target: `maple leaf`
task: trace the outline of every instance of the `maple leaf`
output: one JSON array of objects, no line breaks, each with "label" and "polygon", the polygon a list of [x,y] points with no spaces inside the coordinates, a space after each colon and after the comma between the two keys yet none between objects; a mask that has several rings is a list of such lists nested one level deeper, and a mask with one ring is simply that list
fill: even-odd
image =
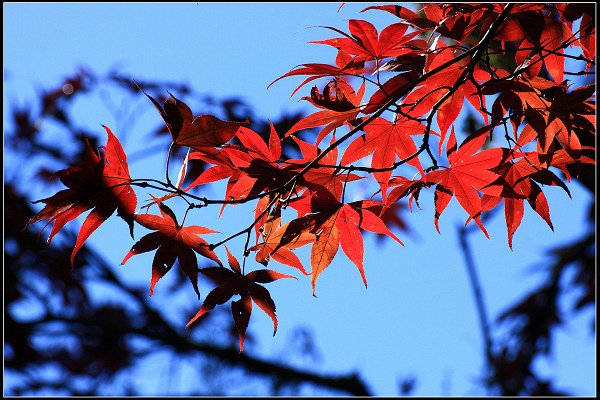
[{"label": "maple leaf", "polygon": [[579,154],[585,151],[591,153],[596,151],[595,147],[587,146],[582,146],[581,151],[573,156],[573,152],[562,149],[557,150],[549,155],[544,155],[537,153],[528,153],[527,157],[536,168],[543,169],[547,166],[556,167],[564,173],[568,181],[570,181],[572,171],[567,167],[572,167],[576,173],[580,167],[585,164],[592,165],[596,164],[595,159],[583,154]]},{"label": "maple leaf", "polygon": [[488,211],[495,207],[502,198],[504,200],[505,216],[508,234],[508,244],[512,251],[512,242],[514,234],[520,225],[524,214],[524,199],[528,201],[532,209],[541,216],[553,231],[553,227],[549,212],[549,206],[545,196],[537,182],[548,185],[560,186],[570,195],[569,190],[559,178],[549,170],[539,168],[532,164],[526,154],[516,153],[513,157],[526,156],[517,161],[508,161],[493,169],[503,178],[500,182],[494,182],[502,185],[502,192],[497,195],[484,194],[481,199],[482,211]]},{"label": "maple leaf", "polygon": [[[564,80],[564,43],[575,37],[571,31],[571,23],[566,24],[555,20],[556,10],[564,8],[564,4],[551,5],[543,4],[528,4],[515,6],[496,36],[502,41],[502,45],[506,47],[505,41],[520,42],[516,56],[517,64],[524,65],[523,61],[528,58],[534,66],[532,70],[528,71],[532,77],[538,75],[541,70],[541,64],[537,60],[542,60],[548,72],[557,84]],[[586,48],[581,40],[585,35],[580,35],[580,39],[573,44]]]},{"label": "maple leaf", "polygon": [[501,27],[496,33],[495,38],[503,42],[508,42],[526,40],[531,43],[539,44],[545,20],[543,13],[539,12],[543,7],[543,5],[529,4],[523,4],[514,6]]},{"label": "maple leaf", "polygon": [[568,93],[566,83],[559,85],[536,78],[531,80],[534,86],[540,107],[536,109],[530,107],[525,112],[528,124],[524,126],[517,139],[517,144],[522,147],[537,138],[537,152],[549,158],[555,147],[555,140],[574,157],[583,149],[578,136],[573,130],[581,130],[589,132],[593,135],[595,131],[595,104],[588,99],[595,93],[595,85],[584,86]]},{"label": "maple leaf", "polygon": [[195,252],[221,265],[220,261],[216,255],[209,247],[208,243],[198,235],[218,232],[201,226],[183,226],[178,224],[176,217],[172,210],[161,202],[157,202],[162,216],[147,214],[141,214],[135,215],[135,221],[147,228],[156,231],[146,235],[134,244],[121,263],[122,266],[134,255],[156,250],[152,266],[152,274],[150,286],[150,296],[153,295],[155,285],[171,268],[177,259],[182,270],[190,280],[199,298],[200,296],[198,286],[198,266]]},{"label": "maple leaf", "polygon": [[436,229],[440,232],[438,222],[439,218],[453,196],[477,224],[487,237],[490,238],[481,221],[480,216],[482,210],[480,197],[477,191],[482,191],[492,195],[498,195],[498,188],[490,186],[498,178],[498,174],[490,170],[499,165],[506,156],[505,150],[498,148],[487,149],[475,154],[482,147],[486,140],[491,127],[486,126],[473,133],[456,150],[456,139],[453,127],[447,145],[447,154],[450,166],[427,173],[423,180],[429,183],[437,183],[435,194],[435,203],[436,209],[434,222]]},{"label": "maple leaf", "polygon": [[[492,107],[492,124],[498,123],[504,116],[508,112],[515,131],[524,119],[526,110],[542,110],[548,108],[549,104],[541,95],[541,93],[535,87],[546,88],[551,87],[552,82],[537,78],[516,77],[518,78],[508,80],[502,79],[494,80],[490,80],[483,85],[481,92],[484,95],[491,95],[499,93]],[[506,76],[506,73],[500,73],[500,76]]]},{"label": "maple leaf", "polygon": [[[579,40],[579,44],[583,51],[585,57],[592,60],[596,57],[596,49],[595,18],[596,10],[591,3],[583,5],[575,3],[567,5],[567,10],[571,7],[584,7],[584,9],[580,9],[581,15],[580,29]],[[591,64],[586,64],[586,71],[589,71]],[[573,19],[577,19],[574,15]]]},{"label": "maple leaf", "polygon": [[283,274],[273,270],[266,269],[256,270],[243,276],[238,260],[226,249],[229,264],[232,270],[222,267],[216,267],[202,268],[200,272],[219,285],[207,295],[200,309],[192,319],[186,324],[186,328],[192,325],[219,304],[223,304],[236,295],[242,296],[238,301],[232,301],[231,306],[234,321],[239,334],[240,354],[243,350],[244,338],[251,314],[253,302],[272,319],[274,327],[273,335],[277,334],[277,326],[276,308],[268,290],[258,283],[269,283],[284,278],[296,278],[292,276]]},{"label": "maple leaf", "polygon": [[357,20],[351,19],[349,22],[349,35],[335,28],[329,27],[324,27],[333,30],[343,35],[344,37],[311,42],[318,44],[325,44],[342,50],[349,54],[356,56],[358,60],[380,60],[387,57],[395,57],[412,52],[415,47],[422,48],[424,40],[419,40],[417,45],[410,40],[422,32],[422,29],[407,34],[408,25],[403,23],[398,23],[392,24],[383,29],[380,34],[372,24],[363,20]]},{"label": "maple leaf", "polygon": [[[397,155],[401,161],[417,154],[417,148],[410,135],[422,135],[426,127],[420,122],[400,116],[394,124],[383,118],[378,118],[363,128],[366,133],[355,139],[347,148],[341,160],[342,165],[348,165],[373,153],[371,167],[376,169],[392,167],[396,160]],[[392,173],[391,169],[387,171],[378,171],[373,173],[380,185],[385,199],[389,180]],[[424,172],[418,157],[414,157],[407,162],[423,175]]]},{"label": "maple leaf", "polygon": [[435,30],[442,35],[461,42],[468,43],[477,43],[480,39],[481,32],[483,32],[496,20],[502,9],[494,4],[426,4],[423,10],[426,16],[432,21],[437,23]]},{"label": "maple leaf", "polygon": [[336,61],[339,65],[335,66],[324,64],[313,63],[309,64],[303,64],[299,66],[270,83],[267,89],[276,82],[286,77],[300,75],[310,75],[292,92],[291,97],[304,85],[316,79],[329,76],[355,76],[368,71],[364,69],[363,70],[364,62],[355,62],[343,56],[337,58]]},{"label": "maple leaf", "polygon": [[427,30],[433,30],[443,36],[451,38],[460,42],[476,42],[479,38],[470,36],[477,31],[485,31],[496,18],[502,9],[495,4],[478,4],[474,5],[459,3],[461,4],[436,4],[430,3],[425,5],[418,14],[405,7],[395,5],[373,6],[368,7],[360,12],[374,9],[388,12],[396,16],[415,28],[419,28]]},{"label": "maple leaf", "polygon": [[270,215],[261,227],[260,234],[256,236],[262,238],[262,242],[250,248],[251,251],[256,251],[256,261],[266,266],[271,258],[280,263],[286,265],[296,268],[305,275],[309,275],[299,259],[292,251],[292,250],[314,242],[317,236],[309,232],[300,230],[298,226],[298,220],[293,220],[281,226],[280,207],[275,212]]},{"label": "maple leaf", "polygon": [[[225,196],[225,200],[241,200],[259,195],[264,191],[281,187],[295,175],[294,171],[301,167],[290,162],[283,166],[279,161],[281,154],[281,141],[272,123],[271,128],[269,143],[265,143],[259,134],[248,128],[242,127],[237,131],[236,136],[242,145],[227,145],[220,149],[205,149],[191,153],[189,159],[200,159],[215,166],[207,169],[184,190],[187,191],[196,186],[219,180],[228,179]],[[222,212],[226,204],[223,203]]]},{"label": "maple leaf", "polygon": [[164,103],[164,108],[153,98],[144,92],[154,105],[159,112],[165,123],[171,135],[174,144],[199,149],[203,147],[216,147],[221,146],[226,143],[234,137],[237,131],[244,123],[224,121],[214,116],[207,114],[202,115],[194,118],[191,110],[187,105],[170,94]]},{"label": "maple leaf", "polygon": [[205,148],[189,153],[189,160],[201,160],[214,166],[206,169],[191,183],[183,190],[186,192],[195,187],[228,178],[233,177],[237,170],[237,169],[233,162],[228,158],[224,149],[206,148]]},{"label": "maple leaf", "polygon": [[409,195],[408,206],[410,211],[412,212],[412,204],[413,200],[418,204],[418,197],[422,188],[431,186],[431,184],[421,179],[412,180],[401,176],[395,176],[390,179],[389,184],[390,186],[394,187],[385,200],[385,205],[381,212],[383,213],[387,212],[387,208],[393,206],[400,199]]},{"label": "maple leaf", "polygon": [[[512,122],[518,146],[524,146],[537,138],[538,152],[549,156],[552,151],[556,139],[565,148],[573,154],[582,149],[577,135],[572,132],[576,128],[595,133],[595,103],[589,99],[595,93],[595,85],[584,86],[567,93],[568,87],[565,82],[558,84],[539,77],[528,78],[522,77],[517,79],[505,81],[504,80],[490,81],[482,90],[482,94],[493,94],[500,93],[493,105],[492,110],[493,114],[492,123],[498,123],[507,111]],[[517,136],[518,127],[526,119],[527,123]]]},{"label": "maple leaf", "polygon": [[70,260],[73,267],[75,256],[91,234],[117,210],[119,215],[127,222],[133,236],[133,216],[137,203],[137,198],[130,184],[131,180],[125,153],[119,141],[109,128],[103,125],[108,135],[108,139],[102,156],[94,151],[87,140],[83,165],[60,170],[56,174],[64,185],[69,187],[48,198],[39,200],[33,203],[42,202],[46,204],[44,208],[27,222],[27,226],[41,220],[48,220],[46,225],[53,223],[48,242],[69,222],[88,210],[92,209],[91,213],[87,216],[78,234]]},{"label": "maple leaf", "polygon": [[[544,59],[544,63],[549,73],[553,78],[556,83],[563,82],[564,78],[565,59],[563,56],[564,53],[563,42],[569,38],[573,34],[569,32],[565,32],[566,28],[562,23],[555,21],[546,21],[541,36],[542,53],[541,57]],[[544,55],[544,50],[548,52]]]},{"label": "maple leaf", "polygon": [[[330,195],[339,200],[342,198],[344,185],[348,182],[352,182],[364,178],[351,172],[342,173],[342,169],[338,168],[338,148],[335,147],[323,157],[320,162],[316,164],[305,173],[301,182],[295,186],[299,188],[304,187],[309,189],[309,193],[329,192]],[[319,147],[292,136],[292,138],[298,146],[304,159],[291,159],[286,162],[303,166],[313,161],[322,151]],[[333,137],[330,144],[335,141],[335,137]],[[312,194],[305,194],[309,196]]]},{"label": "maple leaf", "polygon": [[[300,148],[305,159],[293,159],[287,160],[283,163],[279,162],[281,147],[279,136],[272,125],[270,134],[269,147],[257,133],[247,128],[240,128],[236,135],[242,145],[229,145],[219,150],[196,152],[190,154],[190,159],[198,158],[216,165],[203,172],[185,191],[199,184],[229,178],[226,190],[225,199],[230,200],[241,200],[258,196],[263,192],[279,189],[296,176],[298,171],[315,158],[321,151],[317,146],[310,144],[292,136]],[[337,148],[326,155],[322,160],[325,166],[316,166],[305,173],[302,177],[298,178],[294,186],[281,193],[281,198],[289,196],[289,190],[305,188],[312,190],[319,190],[323,187],[341,197],[343,181],[352,181],[361,178],[353,174],[341,175],[336,167],[337,159]],[[259,206],[267,204],[270,200],[263,196],[256,209],[257,217],[265,210]],[[259,228],[263,225],[259,223],[255,226]]]},{"label": "maple leaf", "polygon": [[359,106],[365,91],[364,85],[363,84],[357,93],[348,82],[341,78],[335,78],[326,84],[321,95],[317,86],[313,86],[310,97],[304,97],[300,100],[307,100],[318,108],[341,112],[354,110]]},{"label": "maple leaf", "polygon": [[[593,60],[595,56],[596,45],[595,36],[595,24],[594,22],[596,11],[594,4],[590,3],[556,3],[555,6],[561,13],[561,21],[565,23],[566,27],[572,30],[573,22],[579,19],[581,19],[580,23],[578,41],[574,44],[578,46],[583,50],[584,56],[588,59]],[[587,64],[586,71],[588,71],[592,64]]]},{"label": "maple leaf", "polygon": [[519,42],[517,56],[517,63],[522,65],[524,56],[536,61],[534,77],[540,72],[539,59],[543,60],[547,70],[557,84],[564,80],[564,53],[563,42],[568,40],[573,35],[568,26],[558,21],[554,21],[550,14],[544,15],[544,9],[553,13],[557,11],[552,6],[541,4],[536,5],[521,5],[514,8],[502,27],[497,34],[497,38],[502,41]]},{"label": "maple leaf", "polygon": [[345,204],[341,203],[328,191],[322,191],[313,196],[290,200],[290,205],[298,211],[300,218],[290,222],[281,238],[281,243],[291,242],[304,233],[309,232],[316,236],[311,249],[312,284],[313,296],[318,277],[331,263],[341,245],[343,251],[358,269],[365,286],[367,286],[367,282],[363,264],[364,246],[360,229],[389,236],[402,245],[404,244],[386,227],[384,223],[370,208],[382,204],[375,201],[359,201]]},{"label": "maple leaf", "polygon": [[362,113],[366,114],[370,114],[376,111],[386,104],[392,98],[404,98],[413,87],[413,81],[417,79],[422,71],[422,68],[418,70],[413,70],[401,73],[393,77],[383,84],[384,85],[371,96],[366,106],[362,109]]},{"label": "maple leaf", "polygon": [[436,27],[436,22],[432,21],[427,18],[423,17],[406,7],[398,5],[384,5],[380,6],[370,6],[360,11],[363,12],[370,10],[379,10],[388,12],[405,21],[409,23],[410,25],[427,29],[432,29]]},{"label": "maple leaf", "polygon": [[226,199],[242,199],[260,194],[264,191],[280,188],[292,178],[299,166],[279,163],[279,158],[281,154],[281,143],[277,132],[271,123],[271,132],[268,146],[257,133],[247,128],[241,128],[236,135],[242,146],[230,146],[224,150],[226,156],[240,173],[234,183],[227,188]]},{"label": "maple leaf", "polygon": [[309,101],[316,106],[324,110],[314,113],[300,120],[285,134],[284,138],[288,137],[298,131],[326,125],[319,133],[316,140],[316,145],[319,145],[323,138],[336,128],[342,125],[347,121],[352,120],[357,116],[360,111],[360,103],[363,97],[365,90],[365,83],[362,84],[357,93],[354,90],[349,84],[339,78],[328,83],[323,91],[323,95],[321,95],[315,86],[311,92],[311,97],[302,98]]},{"label": "maple leaf", "polygon": [[[427,79],[422,86],[409,94],[403,102],[407,105],[413,105],[410,109],[410,115],[414,117],[421,116],[431,111],[432,107],[454,87],[461,77],[470,60],[465,58],[446,67],[443,73],[434,74]],[[447,131],[457,118],[463,107],[465,98],[480,112],[486,124],[488,123],[488,114],[482,110],[486,106],[484,97],[480,93],[475,83],[468,79],[459,84],[450,97],[440,105],[436,117],[441,134],[444,138]],[[425,68],[425,72],[431,71],[453,60],[455,51],[440,40],[438,44],[437,53],[430,55]],[[473,70],[473,80],[481,82],[490,79],[489,74],[476,65]]]}]

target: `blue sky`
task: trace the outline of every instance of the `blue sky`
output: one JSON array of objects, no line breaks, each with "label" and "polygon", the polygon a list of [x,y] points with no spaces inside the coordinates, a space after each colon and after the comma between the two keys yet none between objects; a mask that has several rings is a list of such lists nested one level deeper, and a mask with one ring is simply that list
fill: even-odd
[{"label": "blue sky", "polygon": [[[38,89],[54,85],[81,64],[102,74],[114,68],[140,78],[188,82],[195,90],[219,97],[242,96],[262,117],[275,118],[283,111],[311,110],[298,99],[307,92],[289,98],[301,78],[288,78],[265,90],[269,83],[298,64],[309,62],[331,63],[335,54],[331,48],[306,43],[333,36],[331,31],[306,27],[329,25],[346,31],[348,18],[365,18],[381,27],[395,20],[386,13],[370,12],[358,14],[365,4],[347,4],[338,12],[339,3],[239,4],[111,4],[4,4],[4,100],[5,124],[12,102],[23,105],[33,101]],[[266,357],[283,357],[284,347],[296,325],[308,326],[314,334],[323,359],[315,365],[299,364],[325,372],[359,372],[379,395],[397,395],[397,379],[411,374],[418,378],[416,395],[476,395],[485,393],[477,381],[483,365],[482,345],[475,307],[455,232],[467,217],[454,200],[440,220],[441,236],[434,229],[432,193],[422,195],[421,208],[406,216],[416,235],[401,237],[407,246],[401,247],[390,241],[380,244],[371,236],[365,236],[365,266],[369,287],[366,291],[356,269],[340,251],[333,264],[319,279],[316,298],[311,296],[309,278],[273,284],[269,287],[278,309],[279,333],[272,339],[269,318],[256,311],[249,325],[258,340],[256,351]],[[552,232],[531,209],[526,209],[523,224],[515,235],[512,252],[506,244],[506,226],[500,214],[486,225],[492,238],[488,240],[480,234],[471,235],[489,314],[493,318],[541,281],[531,267],[542,264],[545,250],[580,236],[591,195],[575,183],[571,185],[572,201],[560,188],[545,189],[556,231]],[[555,332],[555,356],[536,365],[545,375],[554,377],[558,386],[579,395],[595,394],[595,345],[589,331],[590,311]],[[152,254],[136,256],[125,268],[117,266],[131,245],[120,221],[112,219],[88,240],[98,249],[112,249],[105,253],[126,280],[148,281]],[[108,109],[80,107],[80,118],[92,127],[104,122],[119,136],[126,134],[125,151],[133,151],[142,144],[148,129],[157,126],[159,116],[149,103],[141,121],[128,132],[118,132],[119,123]],[[202,223],[226,234],[234,232],[241,218],[250,222],[250,207],[229,207],[219,221],[207,213],[198,215]],[[162,177],[163,153],[130,166],[133,176]],[[159,287],[153,299],[159,304],[170,297]],[[241,253],[242,240],[227,245]],[[222,187],[215,187],[215,196],[222,196]],[[113,231],[122,232],[122,240],[114,238]],[[294,273],[283,266],[281,272]]]}]

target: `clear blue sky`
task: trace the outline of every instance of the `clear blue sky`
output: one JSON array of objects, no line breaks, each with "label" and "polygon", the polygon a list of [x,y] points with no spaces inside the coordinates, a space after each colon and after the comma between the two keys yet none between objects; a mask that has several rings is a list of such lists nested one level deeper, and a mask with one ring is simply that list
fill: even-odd
[{"label": "clear blue sky", "polygon": [[[394,19],[381,12],[358,13],[366,4],[347,4],[337,13],[338,3],[284,4],[111,4],[4,4],[4,124],[10,114],[10,103],[31,104],[38,89],[54,85],[81,64],[101,73],[116,67],[138,78],[189,82],[193,89],[220,97],[243,96],[262,117],[275,118],[284,110],[308,109],[298,98],[288,97],[301,78],[282,80],[267,91],[266,85],[301,62],[332,62],[335,53],[325,46],[311,45],[306,42],[331,37],[333,32],[308,26],[330,25],[346,31],[348,18],[366,18],[380,27]],[[480,395],[485,393],[477,381],[483,365],[482,344],[474,303],[455,231],[467,217],[454,200],[440,220],[441,236],[434,230],[432,193],[421,196],[422,210],[415,209],[407,218],[415,237],[401,235],[406,246],[402,248],[390,241],[380,244],[371,236],[365,236],[365,266],[369,287],[366,291],[355,268],[340,251],[332,266],[320,276],[316,298],[311,296],[309,278],[273,284],[269,287],[278,309],[279,333],[272,339],[269,318],[256,311],[249,325],[258,340],[255,350],[264,356],[285,360],[284,346],[296,325],[310,326],[322,355],[322,363],[301,366],[327,372],[359,372],[378,395],[397,395],[397,379],[411,374],[418,378],[416,395]],[[495,317],[541,281],[531,267],[543,265],[545,250],[580,236],[591,195],[575,183],[570,186],[573,201],[557,187],[546,190],[555,229],[553,233],[531,209],[526,209],[523,224],[515,235],[513,252],[506,245],[506,226],[500,214],[487,225],[491,241],[479,234],[471,235],[490,317]],[[555,357],[537,363],[544,375],[556,378],[557,386],[578,395],[595,394],[595,345],[589,333],[590,310],[555,333]],[[98,249],[109,249],[105,254],[126,279],[148,281],[152,255],[137,256],[125,268],[117,266],[132,244],[121,222],[112,220],[93,234],[89,241]],[[228,208],[220,221],[202,213],[202,223],[226,234],[235,232],[239,219],[250,221],[249,208]],[[157,125],[158,116],[149,103],[143,119],[128,132],[124,150],[133,151],[141,145],[148,129]],[[107,124],[119,136],[124,134],[109,110],[80,108],[80,118],[91,127]],[[161,178],[164,154],[132,165],[132,176]],[[159,286],[153,300],[159,304],[170,298]],[[240,255],[243,242],[235,242],[228,246]],[[215,196],[222,196],[222,188],[215,189]],[[122,238],[115,238],[113,231],[122,232]],[[136,379],[154,379],[150,374]],[[281,272],[295,273],[283,266]],[[154,371],[151,364],[144,373]],[[6,162],[14,162],[7,153]]]}]

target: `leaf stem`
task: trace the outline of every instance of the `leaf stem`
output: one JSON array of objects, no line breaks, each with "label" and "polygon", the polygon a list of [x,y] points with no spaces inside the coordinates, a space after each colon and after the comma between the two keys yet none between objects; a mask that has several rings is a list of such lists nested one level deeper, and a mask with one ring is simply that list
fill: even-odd
[{"label": "leaf stem", "polygon": [[174,143],[175,142],[171,142],[168,151],[166,163],[166,170],[165,174],[166,178],[166,181],[169,186],[173,186],[170,180],[169,175],[169,167],[171,155]]}]

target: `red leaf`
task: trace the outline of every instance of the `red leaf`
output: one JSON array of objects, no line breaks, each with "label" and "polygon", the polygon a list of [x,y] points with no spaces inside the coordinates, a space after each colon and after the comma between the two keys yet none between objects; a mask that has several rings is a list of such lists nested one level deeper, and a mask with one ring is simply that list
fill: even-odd
[{"label": "red leaf", "polygon": [[315,235],[309,232],[305,231],[306,226],[302,226],[296,222],[292,221],[280,226],[280,216],[274,224],[275,228],[265,226],[262,237],[263,243],[256,245],[250,249],[257,252],[256,261],[266,265],[271,257],[282,264],[296,268],[301,271],[304,275],[309,275],[298,258],[291,250],[312,243],[315,239]]},{"label": "red leaf", "polygon": [[334,79],[326,85],[322,96],[315,86],[311,92],[311,97],[302,98],[309,101],[316,106],[323,109],[304,118],[299,121],[285,134],[284,138],[288,137],[298,131],[326,125],[325,127],[319,134],[316,141],[318,146],[322,139],[338,127],[351,120],[355,119],[360,111],[360,103],[364,94],[365,88],[365,84],[363,83],[357,93],[348,83],[341,79]]},{"label": "red leaf", "polygon": [[349,75],[352,76],[366,72],[360,63],[350,63],[342,67],[323,64],[318,64],[314,63],[312,64],[303,64],[278,78],[269,84],[268,88],[276,82],[286,77],[298,75],[309,75],[309,77],[302,82],[292,93],[291,97],[303,86],[309,82],[322,77],[331,76],[345,76]]},{"label": "red leaf", "polygon": [[335,28],[329,27],[325,27],[343,35],[345,37],[312,42],[310,43],[325,44],[334,47],[357,57],[357,60],[365,61],[378,60],[388,57],[394,57],[409,53],[414,49],[406,44],[412,39],[423,31],[415,31],[407,34],[408,25],[401,23],[392,24],[388,26],[379,34],[376,28],[369,22],[362,20],[349,20],[349,29],[351,36]]},{"label": "red leaf", "polygon": [[244,340],[245,334],[249,321],[251,314],[252,308],[252,304],[251,297],[247,295],[241,297],[241,299],[237,301],[233,301],[231,305],[231,309],[234,321],[237,329],[239,333],[239,338],[240,354],[243,350]]},{"label": "red leaf", "polygon": [[[425,81],[423,86],[416,90],[406,97],[404,104],[416,104],[411,110],[411,116],[416,117],[421,116],[431,111],[432,107],[440,100],[459,82],[456,90],[440,107],[436,117],[442,135],[446,134],[447,130],[454,122],[462,108],[465,97],[481,114],[485,122],[489,116],[481,109],[480,98],[477,87],[471,80],[460,80],[470,59],[466,58],[450,65],[443,72],[431,76]],[[428,63],[425,73],[433,70],[451,61],[455,58],[453,49],[439,41],[438,48],[439,52],[434,55],[432,61]],[[486,74],[479,66],[475,66],[473,74],[477,76],[482,76]]]},{"label": "red leaf", "polygon": [[340,243],[343,251],[356,266],[366,287],[367,284],[363,263],[364,247],[360,229],[387,235],[402,243],[385,225],[383,221],[367,208],[375,206],[382,207],[381,203],[373,201],[362,201],[343,204],[326,192],[322,192],[311,197],[289,203],[303,216],[288,223],[285,234],[273,238],[274,241],[280,240],[279,246],[285,247],[290,243],[295,243],[304,235],[313,234],[317,237],[306,236],[301,245],[313,243],[311,251],[312,278],[311,283],[314,295],[316,283],[320,275],[331,263],[337,252]]},{"label": "red leaf", "polygon": [[360,228],[371,232],[389,236],[396,241],[401,245],[404,245],[402,241],[395,235],[389,230],[381,218],[367,208],[365,208],[359,211],[361,216]]},{"label": "red leaf", "polygon": [[43,220],[48,220],[47,224],[54,223],[47,243],[69,222],[88,210],[92,209],[91,213],[87,216],[78,234],[75,246],[71,255],[71,263],[73,267],[75,256],[90,235],[117,210],[119,215],[129,224],[131,233],[133,232],[133,216],[137,203],[137,198],[130,184],[131,180],[125,154],[120,143],[107,126],[103,126],[107,133],[108,139],[102,156],[98,155],[86,140],[86,151],[83,165],[78,167],[71,167],[55,173],[68,188],[57,193],[51,197],[37,201],[46,203],[45,207],[30,220],[27,225]]},{"label": "red leaf", "polygon": [[285,137],[289,137],[296,132],[301,130],[313,128],[325,125],[328,125],[319,136],[323,137],[345,122],[355,118],[358,114],[360,110],[353,110],[340,112],[329,110],[325,110],[323,111],[319,111],[304,118],[299,121],[286,133]]},{"label": "red leaf", "polygon": [[281,140],[272,122],[269,121],[270,126],[269,149],[272,156],[272,161],[277,162],[281,156],[282,151],[281,144]]},{"label": "red leaf", "polygon": [[[452,145],[446,152],[451,166],[428,173],[425,178],[427,182],[438,183],[435,194],[436,213],[434,221],[439,232],[438,220],[453,195],[462,207],[476,222],[484,233],[488,236],[480,221],[481,207],[481,201],[478,191],[491,193],[498,190],[490,186],[498,177],[497,173],[490,171],[504,160],[504,151],[499,148],[485,150],[475,154],[483,145],[491,128],[487,126],[470,135],[455,152]],[[454,130],[452,129],[448,145],[455,142]]]},{"label": "red leaf", "polygon": [[[396,161],[396,156],[403,160],[417,153],[417,148],[410,135],[420,135],[424,133],[426,127],[419,122],[400,117],[394,124],[382,118],[378,118],[363,128],[366,134],[357,138],[349,145],[344,154],[341,161],[342,165],[348,165],[373,153],[371,168],[390,168]],[[391,170],[380,172],[375,172],[374,176],[380,184],[384,199],[392,171]],[[421,174],[425,174],[418,157],[413,157],[408,163],[416,168]]]},{"label": "red leaf", "polygon": [[226,248],[225,246],[228,259],[228,262],[233,271],[239,274],[241,274],[241,268],[239,263],[235,257],[231,254],[227,247]]},{"label": "red leaf", "polygon": [[150,297],[153,293],[155,285],[171,268],[177,258],[182,270],[190,280],[196,292],[200,298],[197,280],[198,276],[198,266],[195,252],[221,265],[220,261],[216,255],[210,248],[206,241],[198,236],[199,234],[218,233],[210,229],[199,226],[192,226],[184,227],[179,225],[172,210],[163,203],[158,203],[162,216],[147,214],[136,215],[135,220],[146,228],[157,231],[146,235],[134,244],[121,263],[123,265],[134,255],[144,253],[158,248],[153,261],[152,276],[150,287]]},{"label": "red leaf", "polygon": [[505,214],[508,236],[508,243],[511,250],[513,237],[522,220],[524,209],[524,200],[527,200],[533,210],[544,219],[552,230],[553,226],[550,218],[548,202],[540,187],[535,181],[541,182],[545,185],[561,186],[570,196],[568,189],[560,179],[550,171],[533,164],[534,158],[532,154],[515,154],[515,157],[526,156],[516,161],[510,160],[494,169],[503,178],[498,184],[502,186],[502,192],[495,194],[484,194],[482,201],[482,210],[487,211],[496,206],[502,197],[504,200]]},{"label": "red leaf", "polygon": [[279,140],[277,132],[272,128],[268,145],[259,134],[248,128],[242,127],[237,130],[236,135],[242,145],[227,145],[219,149],[203,150],[189,154],[191,159],[200,159],[215,166],[207,169],[185,189],[187,191],[192,188],[199,185],[228,178],[228,182],[225,195],[225,200],[239,200],[260,195],[264,191],[280,188],[294,176],[294,171],[301,167],[287,163],[280,166],[279,160],[281,153],[281,145],[273,144]]},{"label": "red leaf", "polygon": [[277,322],[275,305],[267,289],[257,283],[269,283],[282,278],[295,278],[291,276],[282,274],[271,270],[257,270],[243,276],[239,268],[239,263],[227,249],[228,259],[233,271],[222,267],[202,268],[201,272],[219,285],[209,293],[200,309],[192,319],[186,324],[186,328],[203,317],[218,304],[223,304],[236,294],[241,296],[240,300],[232,302],[231,306],[233,318],[240,337],[240,352],[243,351],[244,338],[252,310],[251,300],[272,319],[274,326],[274,335],[277,330]]},{"label": "red leaf", "polygon": [[[564,57],[561,55],[564,53],[563,42],[563,36],[562,32],[563,26],[561,23],[553,21],[549,22],[544,23],[544,27],[541,38],[542,54],[546,68],[556,83],[561,83],[564,79]],[[551,50],[547,54],[544,50]]]},{"label": "red leaf", "polygon": [[366,107],[361,111],[365,114],[370,114],[376,111],[386,104],[390,99],[399,97],[400,94],[408,94],[408,89],[412,89],[412,80],[416,79],[416,74],[412,71],[402,73],[393,77],[383,84],[383,88],[376,91],[371,97]]},{"label": "red leaf", "polygon": [[164,110],[156,100],[144,92],[156,107],[164,121],[172,137],[173,142],[177,145],[185,146],[197,149],[204,147],[216,147],[221,146],[233,138],[237,131],[244,124],[236,122],[223,121],[216,117],[206,114],[194,118],[191,109],[183,102],[171,95],[164,101]]},{"label": "red leaf", "polygon": [[344,204],[341,208],[338,216],[336,220],[336,225],[340,233],[340,243],[343,251],[348,257],[357,267],[360,273],[366,288],[367,282],[363,265],[364,247],[361,233],[358,228],[361,221],[361,217],[357,211],[348,204]]},{"label": "red leaf", "polygon": [[314,243],[311,250],[311,256],[312,276],[311,283],[314,293],[317,280],[320,274],[329,266],[336,254],[339,246],[339,231],[335,223],[337,213],[332,220],[328,220],[320,227],[320,231],[317,234],[317,239]]}]

